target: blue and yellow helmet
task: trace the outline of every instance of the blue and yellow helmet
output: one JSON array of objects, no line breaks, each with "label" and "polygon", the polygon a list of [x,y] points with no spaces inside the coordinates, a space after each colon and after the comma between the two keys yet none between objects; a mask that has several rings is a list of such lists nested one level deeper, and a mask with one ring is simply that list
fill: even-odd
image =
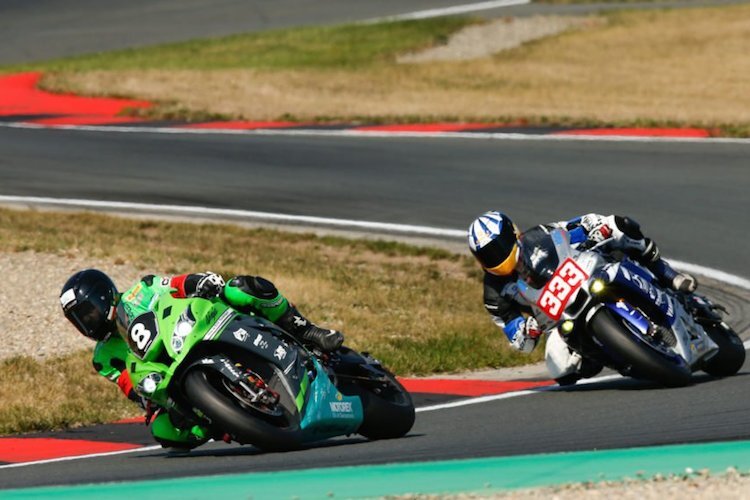
[{"label": "blue and yellow helmet", "polygon": [[468,241],[470,250],[486,271],[499,276],[505,276],[513,273],[518,257],[518,230],[509,217],[498,211],[488,211],[474,220],[468,231]]}]

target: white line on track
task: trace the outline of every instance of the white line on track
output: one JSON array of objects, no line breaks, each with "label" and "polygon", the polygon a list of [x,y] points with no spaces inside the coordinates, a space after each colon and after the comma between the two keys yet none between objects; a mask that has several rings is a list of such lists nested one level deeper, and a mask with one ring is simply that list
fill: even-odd
[{"label": "white line on track", "polygon": [[141,447],[132,449],[110,452],[98,453],[50,459],[10,464],[0,466],[0,469],[15,468],[27,466],[76,460],[88,458],[104,457],[118,455],[162,449],[161,445],[155,445],[153,446]]},{"label": "white line on track", "polygon": [[[417,236],[425,236],[457,239],[466,237],[466,232],[462,230],[413,225],[308,216],[230,209],[225,209],[195,206],[170,205],[59,198],[0,195],[0,203],[58,206],[85,209],[103,209],[139,212],[143,213],[223,217],[244,219],[249,221],[272,222],[298,224],[307,224],[324,227],[350,229],[362,229]],[[724,271],[676,260],[668,261],[677,268],[714,279],[750,291],[750,280]]]},{"label": "white line on track", "polygon": [[382,17],[363,21],[362,24],[373,24],[382,22],[424,19],[452,15],[458,15],[467,13],[506,7],[529,4],[531,0],[492,0],[476,3],[464,4],[441,8],[430,9],[398,15]]},{"label": "white line on track", "polygon": [[466,233],[458,230],[390,223],[372,222],[311,216],[292,215],[232,209],[223,209],[195,206],[168,205],[124,202],[109,202],[93,200],[14,196],[8,196],[0,195],[0,203],[28,204],[35,205],[62,206],[86,209],[86,208],[174,214],[182,215],[227,217],[258,221],[303,224],[341,228],[356,229],[364,229],[421,236],[432,236],[448,238],[464,237]]},{"label": "white line on track", "polygon": [[[465,406],[484,403],[547,392],[561,390],[565,388],[555,385],[533,388],[535,389],[524,390],[493,395],[489,395],[463,399],[446,403],[423,407],[416,408],[416,413],[447,409]],[[577,386],[609,381],[624,378],[621,374],[613,374],[594,378],[581,380],[576,383]],[[743,343],[745,350],[750,350],[750,339]]]},{"label": "white line on track", "polygon": [[206,135],[266,136],[317,137],[376,138],[464,139],[571,142],[577,141],[598,142],[659,143],[733,144],[750,145],[750,139],[738,138],[711,138],[665,137],[610,136],[584,135],[538,135],[518,133],[482,132],[422,132],[388,131],[332,130],[308,129],[266,129],[244,130],[199,129],[164,127],[95,126],[91,125],[56,125],[52,126],[18,122],[0,123],[0,127],[23,129],[43,129],[118,133]]},{"label": "white line on track", "polygon": [[[517,391],[500,394],[482,396],[464,399],[441,404],[417,408],[415,412],[426,412],[465,406],[512,398],[553,391],[561,390],[563,388],[554,384],[553,386],[547,386],[526,390]],[[576,385],[583,385],[596,383],[623,378],[620,374],[615,374],[577,381]]]}]

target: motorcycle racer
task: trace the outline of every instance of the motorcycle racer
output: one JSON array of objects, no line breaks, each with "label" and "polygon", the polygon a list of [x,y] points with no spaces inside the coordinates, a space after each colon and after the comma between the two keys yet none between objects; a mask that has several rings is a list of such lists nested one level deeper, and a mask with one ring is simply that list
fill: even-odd
[{"label": "motorcycle racer", "polygon": [[152,408],[147,400],[148,388],[133,387],[125,362],[130,349],[125,340],[129,326],[136,317],[151,310],[160,295],[169,294],[175,298],[202,297],[207,299],[218,297],[236,310],[248,314],[255,314],[273,322],[289,333],[325,352],[337,349],[343,342],[343,335],[340,331],[322,329],[308,320],[276,288],[273,283],[259,276],[236,276],[227,282],[219,275],[211,272],[166,276],[146,275],[121,295],[113,282],[104,272],[94,269],[87,269],[73,274],[63,286],[60,299],[64,315],[83,335],[97,342],[92,361],[98,373],[118,385],[121,391],[130,399],[142,405],[148,411],[147,422],[153,417],[151,430],[154,437],[162,446],[180,449],[190,449],[210,439],[204,428],[189,425],[178,415]]},{"label": "motorcycle racer", "polygon": [[[512,346],[521,352],[533,352],[543,333],[532,313],[531,307],[519,292],[516,282],[519,276],[518,265],[518,229],[508,216],[498,211],[488,211],[473,221],[468,230],[468,242],[470,250],[484,270],[484,303],[495,324],[503,330]],[[570,220],[545,224],[546,227],[566,230],[574,247],[584,249],[599,244],[604,252],[620,252],[643,265],[653,273],[661,285],[683,292],[693,292],[697,286],[697,280],[691,275],[675,271],[668,263],[661,259],[659,250],[653,240],[644,236],[638,223],[629,217],[590,213]],[[548,333],[544,360],[552,377],[562,385],[572,384],[578,380],[596,375],[603,367],[593,360],[583,359],[577,352],[570,350],[556,329]]]}]

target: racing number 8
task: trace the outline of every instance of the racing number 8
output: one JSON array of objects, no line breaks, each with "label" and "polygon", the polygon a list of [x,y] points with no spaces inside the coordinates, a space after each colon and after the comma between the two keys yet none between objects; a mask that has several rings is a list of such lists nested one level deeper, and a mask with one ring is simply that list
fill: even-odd
[{"label": "racing number 8", "polygon": [[146,348],[151,338],[151,331],[146,328],[143,323],[137,323],[132,326],[131,331],[131,338],[136,345],[138,349],[142,351]]}]

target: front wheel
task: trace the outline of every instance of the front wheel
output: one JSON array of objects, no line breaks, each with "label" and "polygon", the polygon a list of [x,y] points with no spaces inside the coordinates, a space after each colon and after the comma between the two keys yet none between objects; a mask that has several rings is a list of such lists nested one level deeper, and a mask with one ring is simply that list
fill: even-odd
[{"label": "front wheel", "polygon": [[602,308],[589,320],[589,326],[593,336],[601,343],[604,350],[631,376],[655,381],[666,386],[675,387],[688,385],[691,380],[691,371],[686,362],[672,359],[666,351],[662,351],[658,346],[653,346],[638,338],[630,325],[606,308]]},{"label": "front wheel", "polygon": [[745,362],[746,354],[742,340],[731,328],[727,327],[722,324],[717,325],[703,326],[709,337],[717,344],[719,348],[718,352],[706,361],[701,369],[712,376],[724,377],[733,375],[739,371]]},{"label": "front wheel", "polygon": [[359,397],[363,406],[364,419],[357,432],[369,439],[385,439],[401,437],[410,431],[415,421],[415,409],[410,395],[391,372],[384,368],[381,363],[367,353],[360,353],[343,346],[336,353],[334,359],[330,365],[339,391],[346,395]]},{"label": "front wheel", "polygon": [[228,392],[220,374],[212,370],[198,367],[191,370],[185,376],[184,391],[193,406],[209,419],[211,429],[219,433],[228,433],[237,441],[243,444],[251,444],[264,450],[273,450],[277,451],[293,449],[299,447],[301,443],[299,427],[292,415],[287,413],[282,423],[275,414],[273,420],[266,415],[248,407]]},{"label": "front wheel", "polygon": [[371,440],[397,438],[406,435],[411,429],[415,420],[415,410],[411,397],[406,390],[391,373],[385,372],[385,383],[368,391],[364,391],[360,394],[364,410],[364,418],[363,423],[357,432]]}]

